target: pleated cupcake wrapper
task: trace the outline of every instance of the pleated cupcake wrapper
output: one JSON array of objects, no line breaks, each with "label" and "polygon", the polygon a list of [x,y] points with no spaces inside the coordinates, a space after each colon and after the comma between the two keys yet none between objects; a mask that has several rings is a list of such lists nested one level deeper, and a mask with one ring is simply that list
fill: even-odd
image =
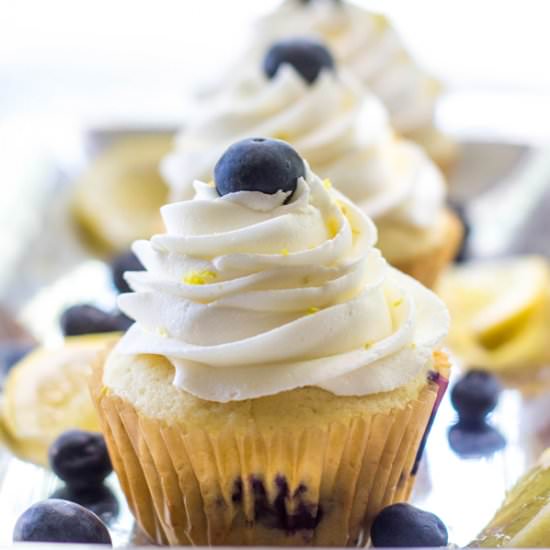
[{"label": "pleated cupcake wrapper", "polygon": [[92,380],[92,395],[97,406],[114,467],[130,506],[140,526],[153,541],[160,544],[231,545],[291,545],[338,546],[362,544],[366,541],[371,521],[382,508],[392,503],[408,499],[414,482],[413,470],[420,443],[434,409],[440,386],[433,381],[427,382],[417,399],[387,413],[355,417],[346,422],[323,423],[303,430],[273,430],[263,434],[253,426],[230,433],[210,435],[204,431],[145,417],[128,402],[104,389],[101,381],[103,369],[99,365]]},{"label": "pleated cupcake wrapper", "polygon": [[393,262],[394,267],[408,274],[429,288],[433,288],[442,272],[447,266],[456,256],[462,242],[464,230],[462,224],[456,215],[450,211],[446,212],[449,219],[448,226],[444,240],[440,246],[421,255],[399,262]]}]

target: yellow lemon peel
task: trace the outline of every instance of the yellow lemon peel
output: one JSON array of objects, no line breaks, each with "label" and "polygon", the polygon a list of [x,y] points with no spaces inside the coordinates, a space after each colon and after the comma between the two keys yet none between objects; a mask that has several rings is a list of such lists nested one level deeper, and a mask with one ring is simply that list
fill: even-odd
[{"label": "yellow lemon peel", "polygon": [[289,252],[287,248],[283,248],[282,250],[281,248],[280,254],[283,256],[288,256],[289,254]]},{"label": "yellow lemon peel", "polygon": [[321,309],[317,307],[312,306],[314,307],[308,307],[308,314],[313,314],[319,311]]},{"label": "yellow lemon peel", "polygon": [[189,272],[184,276],[183,281],[185,284],[192,285],[202,285],[207,284],[211,282],[217,278],[217,274],[211,271],[205,270],[203,271],[193,271]]},{"label": "yellow lemon peel", "polygon": [[164,327],[158,327],[156,332],[157,332],[158,335],[162,337],[166,337],[168,336],[168,332],[166,328]]},{"label": "yellow lemon peel", "polygon": [[327,219],[327,229],[331,238],[333,238],[337,235],[340,228],[338,220],[334,217],[332,216]]},{"label": "yellow lemon peel", "polygon": [[332,188],[332,183],[330,179],[329,178],[325,178],[327,179],[324,179],[322,183],[323,183],[323,187],[328,190],[328,189]]}]

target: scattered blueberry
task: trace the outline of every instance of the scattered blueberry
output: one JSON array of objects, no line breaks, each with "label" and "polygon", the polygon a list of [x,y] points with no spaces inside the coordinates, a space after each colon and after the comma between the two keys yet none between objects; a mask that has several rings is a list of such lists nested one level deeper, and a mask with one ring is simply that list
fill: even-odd
[{"label": "scattered blueberry", "polygon": [[110,525],[118,516],[120,510],[119,503],[116,496],[110,488],[104,484],[93,488],[79,489],[74,489],[68,486],[64,486],[53,493],[50,497],[52,499],[60,499],[70,501],[80,505],[97,515],[106,525]]},{"label": "scattered blueberry", "polygon": [[436,515],[419,509],[406,503],[397,503],[383,509],[375,519],[371,528],[371,540],[374,547],[439,547],[448,545],[448,535],[446,527]]},{"label": "scattered blueberry", "polygon": [[273,194],[279,191],[292,192],[296,189],[298,177],[305,177],[305,166],[303,161],[296,151],[286,142],[272,139],[260,138],[250,138],[235,143],[229,147],[218,161],[214,170],[216,189],[221,196],[240,191],[257,191],[268,194]]},{"label": "scattered blueberry", "polygon": [[108,529],[97,516],[80,505],[67,501],[55,499],[49,499],[33,505],[20,516],[14,528],[13,537],[14,542],[48,542],[67,543],[112,544]]},{"label": "scattered blueberry", "polygon": [[130,249],[112,259],[110,264],[113,283],[116,288],[120,293],[131,292],[130,288],[123,276],[126,271],[141,271],[145,269],[137,257]]},{"label": "scattered blueberry", "polygon": [[448,434],[449,444],[452,450],[458,455],[463,458],[477,458],[489,456],[503,449],[506,445],[506,441],[502,434],[495,428],[487,424],[484,424],[475,428],[465,428],[459,423],[450,427]]},{"label": "scattered blueberry", "polygon": [[112,471],[112,466],[104,438],[101,434],[75,430],[70,430],[59,436],[52,444],[49,449],[49,463],[53,472],[69,486],[74,489],[78,489],[98,487]]},{"label": "scattered blueberry", "polygon": [[65,310],[61,317],[60,322],[63,333],[67,336],[121,331],[125,331],[131,323],[126,316],[120,313],[110,313],[89,304],[81,304],[72,306]]},{"label": "scattered blueberry", "polygon": [[487,372],[478,370],[471,370],[455,384],[451,392],[451,401],[453,406],[458,413],[459,417],[459,423],[464,426],[476,427],[484,424],[486,416],[496,407],[501,388],[499,381],[494,376]]},{"label": "scattered blueberry", "polygon": [[2,342],[0,345],[0,378],[6,375],[12,367],[27,355],[35,346],[29,343],[13,342]]},{"label": "scattered blueberry", "polygon": [[308,38],[293,38],[279,41],[272,45],[264,58],[263,67],[264,72],[269,79],[273,78],[277,73],[281,65],[287,63],[293,66],[300,75],[311,85],[316,80],[322,69],[326,69],[333,70],[335,65],[334,60],[329,50],[321,42]]},{"label": "scattered blueberry", "polygon": [[454,259],[454,263],[463,263],[468,260],[469,256],[468,246],[472,228],[467,215],[465,205],[451,204],[448,206],[453,210],[460,220],[462,224],[464,233],[461,245]]}]

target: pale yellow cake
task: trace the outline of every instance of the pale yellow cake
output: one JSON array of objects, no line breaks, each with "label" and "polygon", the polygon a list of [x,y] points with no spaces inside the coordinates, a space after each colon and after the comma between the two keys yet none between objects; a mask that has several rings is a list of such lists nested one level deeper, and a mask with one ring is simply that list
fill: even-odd
[{"label": "pale yellow cake", "polygon": [[[308,387],[250,400],[220,403],[199,399],[173,385],[174,369],[163,356],[129,356],[111,355],[105,364],[99,361],[92,383],[92,394],[98,408],[113,462],[130,505],[139,522],[154,541],[172,544],[241,544],[333,546],[354,545],[365,538],[370,523],[379,510],[390,503],[408,499],[412,487],[418,450],[442,387],[448,377],[449,365],[445,355],[438,352],[429,366],[410,383],[394,391],[361,397],[338,396],[319,388]],[[164,514],[154,513],[164,507]]]}]

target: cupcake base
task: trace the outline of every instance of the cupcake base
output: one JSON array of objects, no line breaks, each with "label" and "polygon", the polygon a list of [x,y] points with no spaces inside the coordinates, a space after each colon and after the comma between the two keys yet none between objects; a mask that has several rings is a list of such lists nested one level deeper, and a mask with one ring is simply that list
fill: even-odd
[{"label": "cupcake base", "polygon": [[439,244],[435,247],[426,252],[413,257],[398,261],[391,262],[394,267],[418,280],[425,286],[429,288],[433,288],[442,272],[455,257],[460,247],[464,232],[462,224],[458,217],[452,211],[448,210],[445,213],[444,235]]},{"label": "cupcake base", "polygon": [[[103,384],[103,364],[96,365],[91,387],[115,470],[137,521],[150,538],[158,544],[317,546],[339,546],[365,544],[373,517],[385,506],[409,498],[422,443],[445,387],[450,366],[444,353],[435,353],[432,366],[408,387],[384,394],[362,397],[338,397],[317,388],[304,388],[283,394],[244,402],[221,404],[198,399],[171,386],[172,366],[160,356],[115,357],[132,365],[136,385],[148,384],[147,392],[157,384],[170,384],[169,392],[179,392],[182,399],[193,402],[193,418],[187,421],[174,414],[171,419],[138,406],[127,398],[117,395]],[[318,404],[311,410],[299,414],[303,402]],[[287,404],[276,419],[280,399]],[[143,368],[149,377],[148,381],[142,378]],[[337,408],[338,419],[330,417]],[[171,395],[166,395],[166,404],[171,403]]]}]

